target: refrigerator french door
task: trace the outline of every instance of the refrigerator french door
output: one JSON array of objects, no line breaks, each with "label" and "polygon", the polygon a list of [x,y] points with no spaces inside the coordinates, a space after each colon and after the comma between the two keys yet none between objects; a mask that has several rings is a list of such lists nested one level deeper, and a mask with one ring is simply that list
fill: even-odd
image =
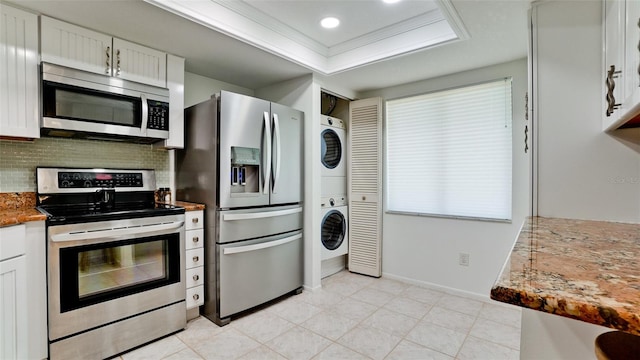
[{"label": "refrigerator french door", "polygon": [[301,139],[303,115],[299,111],[268,101],[239,94],[222,91],[216,104],[219,108],[219,159],[220,163],[219,194],[219,208],[226,209],[256,206],[263,206],[301,202],[302,184],[300,180],[302,169],[302,143]]}]

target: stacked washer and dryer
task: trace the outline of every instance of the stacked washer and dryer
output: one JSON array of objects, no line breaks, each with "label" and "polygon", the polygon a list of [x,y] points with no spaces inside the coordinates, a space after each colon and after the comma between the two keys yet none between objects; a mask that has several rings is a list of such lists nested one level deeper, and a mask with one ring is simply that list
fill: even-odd
[{"label": "stacked washer and dryer", "polygon": [[345,268],[349,245],[348,230],[347,174],[346,153],[346,123],[341,119],[321,114],[321,204],[322,208],[321,217],[322,278],[331,275]]}]

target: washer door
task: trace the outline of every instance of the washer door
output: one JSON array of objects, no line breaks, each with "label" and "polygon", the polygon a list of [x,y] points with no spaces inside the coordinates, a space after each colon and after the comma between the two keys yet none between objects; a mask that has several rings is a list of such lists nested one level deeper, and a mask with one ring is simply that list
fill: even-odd
[{"label": "washer door", "polygon": [[340,138],[334,130],[330,129],[325,129],[321,134],[321,159],[323,166],[329,169],[333,169],[337,167],[340,163],[342,158],[342,146]]},{"label": "washer door", "polygon": [[346,228],[346,222],[343,214],[337,210],[331,210],[326,214],[322,220],[321,227],[322,231],[321,236],[321,240],[324,247],[329,250],[334,250],[340,247],[345,238]]}]

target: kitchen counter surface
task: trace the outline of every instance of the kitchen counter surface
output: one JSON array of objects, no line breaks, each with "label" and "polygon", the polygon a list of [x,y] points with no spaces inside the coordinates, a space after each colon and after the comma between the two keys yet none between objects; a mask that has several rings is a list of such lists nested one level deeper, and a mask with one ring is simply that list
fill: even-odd
[{"label": "kitchen counter surface", "polygon": [[[172,205],[179,206],[185,208],[185,211],[193,211],[202,210],[206,209],[204,204],[194,203],[182,201],[175,201],[170,203]],[[159,204],[167,204],[164,202],[156,202]]]},{"label": "kitchen counter surface", "polygon": [[23,193],[0,193],[0,227],[14,225],[26,222],[35,221],[42,221],[46,220],[46,216],[35,209],[36,200],[34,192],[27,192]]},{"label": "kitchen counter surface", "polygon": [[597,221],[589,221],[536,217],[527,219],[501,274],[491,290],[491,299],[503,302],[612,328],[640,336],[640,224],[631,224]]}]

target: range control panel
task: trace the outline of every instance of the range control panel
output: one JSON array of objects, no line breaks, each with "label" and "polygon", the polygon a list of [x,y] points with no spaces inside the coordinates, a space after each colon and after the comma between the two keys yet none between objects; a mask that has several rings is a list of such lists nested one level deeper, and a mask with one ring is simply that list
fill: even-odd
[{"label": "range control panel", "polygon": [[60,189],[83,188],[106,188],[129,187],[144,187],[142,173],[128,172],[130,173],[104,172],[58,172],[58,186]]}]

